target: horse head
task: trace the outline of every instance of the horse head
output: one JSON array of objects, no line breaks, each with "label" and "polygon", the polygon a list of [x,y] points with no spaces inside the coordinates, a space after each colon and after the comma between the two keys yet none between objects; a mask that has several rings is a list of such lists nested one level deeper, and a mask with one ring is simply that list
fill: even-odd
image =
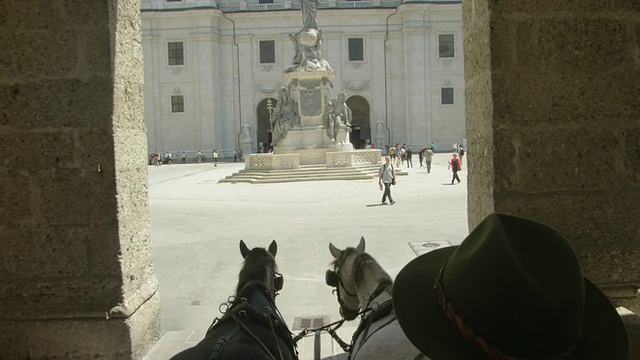
[{"label": "horse head", "polygon": [[351,247],[341,250],[336,247],[331,243],[329,245],[330,254],[335,258],[332,264],[334,270],[327,270],[326,275],[326,284],[333,287],[340,305],[340,314],[347,320],[354,320],[357,316],[361,308],[361,304],[358,293],[356,278],[356,271],[355,260],[359,254],[364,254],[365,244],[364,237],[361,237],[360,242],[355,248]]},{"label": "horse head", "polygon": [[239,246],[241,254],[244,259],[244,263],[239,275],[239,279],[236,291],[236,296],[240,296],[245,289],[254,285],[259,285],[269,296],[270,301],[274,302],[278,293],[283,287],[284,277],[279,273],[275,258],[277,251],[277,244],[274,239],[267,249],[259,247],[249,249],[243,240],[240,240]]}]

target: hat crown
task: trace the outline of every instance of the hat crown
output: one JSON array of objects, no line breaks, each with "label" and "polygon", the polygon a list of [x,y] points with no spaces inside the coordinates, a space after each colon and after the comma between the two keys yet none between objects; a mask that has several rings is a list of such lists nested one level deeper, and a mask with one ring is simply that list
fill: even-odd
[{"label": "hat crown", "polygon": [[440,281],[447,298],[455,312],[474,333],[492,346],[511,356],[543,358],[560,354],[574,346],[580,334],[584,304],[584,280],[575,253],[565,238],[555,230],[545,225],[530,220],[502,214],[493,214],[483,220],[451,256],[445,265]]}]

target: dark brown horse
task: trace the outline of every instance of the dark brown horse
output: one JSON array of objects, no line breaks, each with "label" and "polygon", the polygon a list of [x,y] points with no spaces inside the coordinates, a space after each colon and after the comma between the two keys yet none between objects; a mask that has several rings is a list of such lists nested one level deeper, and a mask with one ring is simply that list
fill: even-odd
[{"label": "dark brown horse", "polygon": [[297,359],[297,350],[293,341],[292,335],[275,304],[275,297],[283,285],[283,276],[279,274],[275,260],[277,249],[277,244],[274,239],[267,250],[263,248],[254,248],[250,250],[241,239],[239,246],[241,253],[245,260],[239,275],[237,290],[222,318],[216,319],[206,333],[205,338],[192,348],[185,350],[174,356],[171,360],[195,360],[199,359],[216,360],[240,359],[263,360],[290,360]]}]

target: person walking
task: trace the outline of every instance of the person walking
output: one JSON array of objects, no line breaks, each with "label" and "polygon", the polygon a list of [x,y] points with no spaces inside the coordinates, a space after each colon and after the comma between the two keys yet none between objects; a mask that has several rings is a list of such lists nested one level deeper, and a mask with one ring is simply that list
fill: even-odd
[{"label": "person walking", "polygon": [[434,154],[433,150],[431,148],[425,147],[424,151],[424,155],[425,165],[427,169],[427,172],[430,173],[431,168],[432,158]]},{"label": "person walking", "polygon": [[182,156],[181,160],[182,164],[185,164],[186,162],[186,151],[182,151]]},{"label": "person walking", "polygon": [[214,164],[214,167],[217,167],[218,159],[218,150],[216,149],[214,149],[212,153],[213,160]]},{"label": "person walking", "polygon": [[395,202],[392,197],[391,192],[391,186],[395,184],[395,177],[393,165],[389,156],[385,156],[385,164],[383,164],[379,170],[379,185],[381,189],[384,185],[384,190],[382,198],[381,204],[385,205],[387,204],[386,200],[388,196],[388,198],[392,206]]},{"label": "person walking", "polygon": [[453,175],[451,183],[453,185],[455,179],[459,184],[461,181],[457,173],[461,170],[461,165],[459,157],[458,159],[458,155],[455,151],[452,155],[452,158],[450,162],[449,161],[449,166],[453,173]]},{"label": "person walking", "polygon": [[412,160],[412,151],[410,147],[408,147],[406,151],[406,156],[407,168],[411,167],[411,168],[413,167]]},{"label": "person walking", "polygon": [[418,152],[420,168],[424,167],[423,166],[424,152],[426,148],[426,146],[425,146]]}]

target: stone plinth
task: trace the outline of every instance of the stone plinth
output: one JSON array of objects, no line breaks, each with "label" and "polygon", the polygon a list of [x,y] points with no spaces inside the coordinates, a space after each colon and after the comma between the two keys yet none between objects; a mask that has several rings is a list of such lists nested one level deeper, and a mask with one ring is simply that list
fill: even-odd
[{"label": "stone plinth", "polygon": [[297,104],[300,117],[300,125],[290,130],[286,135],[274,148],[274,154],[283,154],[300,153],[300,163],[304,165],[326,163],[325,152],[330,151],[352,151],[353,147],[349,140],[349,136],[346,126],[341,126],[336,140],[332,141],[327,135],[324,124],[324,116],[329,111],[327,102],[332,98],[333,79],[336,73],[331,70],[306,71],[302,68],[285,73],[285,78],[289,83],[290,94]]},{"label": "stone plinth", "polygon": [[253,151],[252,141],[249,137],[249,139],[243,139],[241,142],[241,147],[243,155],[243,159],[246,159]]}]

